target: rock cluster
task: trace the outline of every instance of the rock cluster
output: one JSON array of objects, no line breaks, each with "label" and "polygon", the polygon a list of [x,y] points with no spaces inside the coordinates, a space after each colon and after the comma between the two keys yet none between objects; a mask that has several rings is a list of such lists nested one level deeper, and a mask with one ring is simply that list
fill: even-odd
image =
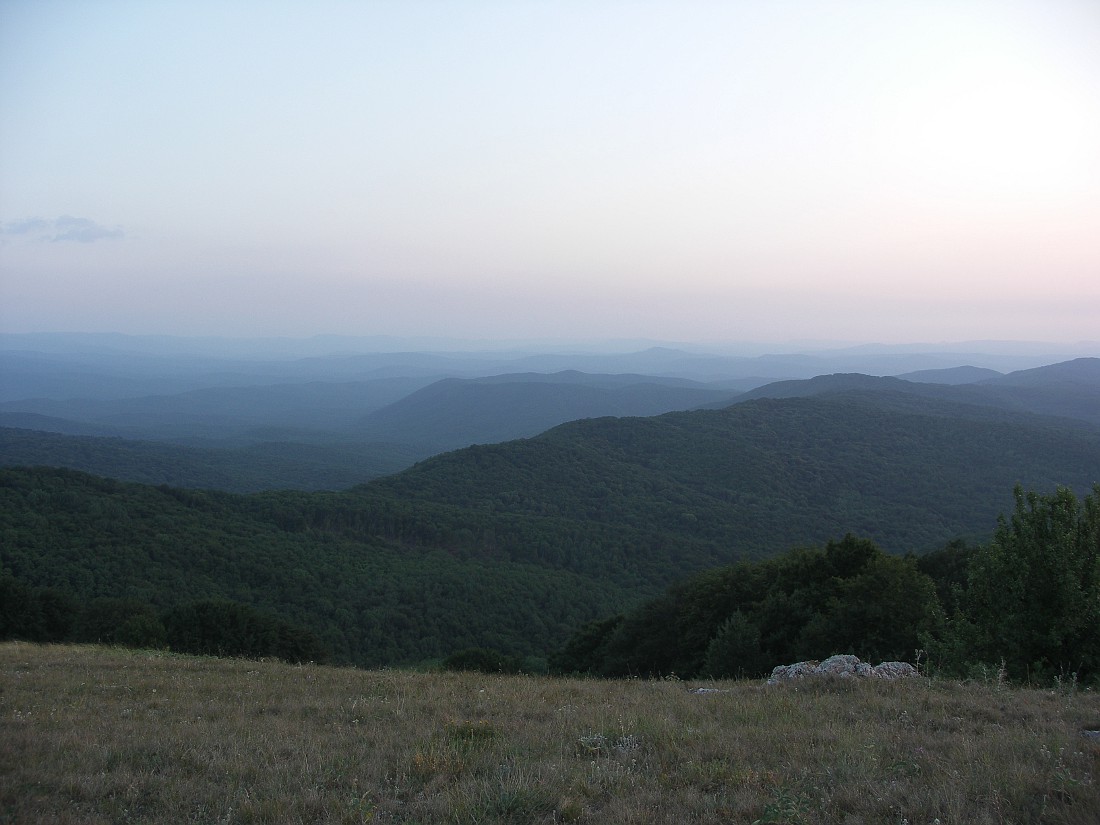
[{"label": "rock cluster", "polygon": [[811,676],[831,676],[841,678],[860,677],[886,679],[890,680],[920,676],[918,670],[909,663],[892,661],[873,666],[863,662],[854,655],[843,654],[833,656],[823,661],[804,661],[789,665],[781,665],[774,668],[767,684],[772,685]]}]

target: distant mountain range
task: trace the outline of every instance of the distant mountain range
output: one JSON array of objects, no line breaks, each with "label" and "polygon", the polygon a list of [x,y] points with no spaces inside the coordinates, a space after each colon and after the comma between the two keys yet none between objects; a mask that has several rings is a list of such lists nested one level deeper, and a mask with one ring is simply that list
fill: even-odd
[{"label": "distant mountain range", "polygon": [[760,398],[826,397],[842,392],[915,397],[1007,412],[1030,412],[1100,424],[1100,358],[1085,358],[1006,374],[968,366],[911,374],[909,379],[843,373],[775,382],[737,393],[734,380],[712,383],[639,374],[591,374],[570,370],[554,373],[518,373],[434,380],[420,376],[398,376],[357,381],[317,381],[193,389],[178,394],[129,398],[24,399],[0,404],[0,425],[12,431],[0,438],[0,463],[62,466],[132,480],[234,490],[345,488],[400,469],[430,455],[466,446],[532,437],[561,423],[588,418],[645,416],[699,408],[715,409]]},{"label": "distant mountain range", "polygon": [[968,365],[1005,372],[1030,368],[1087,355],[1100,355],[1100,342],[1063,348],[1048,345],[983,342],[955,345],[873,346],[769,352],[756,345],[740,345],[738,355],[713,347],[655,346],[626,350],[570,348],[536,349],[518,344],[507,348],[484,343],[462,349],[446,349],[447,342],[404,341],[382,338],[345,338],[326,336],[300,340],[198,339],[109,335],[0,335],[0,402],[34,399],[119,399],[155,395],[172,395],[208,387],[240,387],[325,381],[354,382],[396,377],[425,379],[423,385],[447,376],[468,378],[532,372],[551,373],[571,370],[601,374],[630,374],[689,379],[740,391],[774,381],[841,372],[892,375]]}]

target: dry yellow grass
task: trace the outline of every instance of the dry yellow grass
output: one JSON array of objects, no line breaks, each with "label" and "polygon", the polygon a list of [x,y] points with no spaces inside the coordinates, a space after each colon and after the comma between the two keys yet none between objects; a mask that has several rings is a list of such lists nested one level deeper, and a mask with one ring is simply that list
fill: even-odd
[{"label": "dry yellow grass", "polygon": [[1038,691],[930,680],[895,683],[828,681],[769,688],[759,683],[716,684],[728,692],[696,695],[673,681],[601,681],[339,669],[94,648],[0,644],[0,823],[158,822],[653,823],[956,823],[1100,823],[1100,743],[1081,732],[1100,727],[1100,695],[1071,689]]}]

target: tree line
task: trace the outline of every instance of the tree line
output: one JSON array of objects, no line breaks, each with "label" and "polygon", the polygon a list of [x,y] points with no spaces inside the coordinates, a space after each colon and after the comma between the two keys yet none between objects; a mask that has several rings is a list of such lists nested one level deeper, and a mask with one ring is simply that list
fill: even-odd
[{"label": "tree line", "polygon": [[276,616],[236,602],[212,599],[185,603],[159,614],[152,605],[135,599],[100,598],[82,602],[68,593],[51,588],[35,588],[17,580],[8,573],[0,576],[0,639],[14,638],[38,642],[68,642],[104,644],[140,648],[160,648],[188,654],[254,658],[272,657],[291,662],[325,662],[331,653],[317,636],[308,630]]}]

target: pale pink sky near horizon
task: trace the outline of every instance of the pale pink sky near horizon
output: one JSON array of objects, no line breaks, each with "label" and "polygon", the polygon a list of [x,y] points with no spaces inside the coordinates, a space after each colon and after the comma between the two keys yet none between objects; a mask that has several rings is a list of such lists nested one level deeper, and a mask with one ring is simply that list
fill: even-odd
[{"label": "pale pink sky near horizon", "polygon": [[209,2],[7,0],[0,12],[0,330],[243,335],[379,334],[501,338],[643,337],[670,340],[1080,340],[1100,338],[1100,4],[1091,0],[676,2]]}]

